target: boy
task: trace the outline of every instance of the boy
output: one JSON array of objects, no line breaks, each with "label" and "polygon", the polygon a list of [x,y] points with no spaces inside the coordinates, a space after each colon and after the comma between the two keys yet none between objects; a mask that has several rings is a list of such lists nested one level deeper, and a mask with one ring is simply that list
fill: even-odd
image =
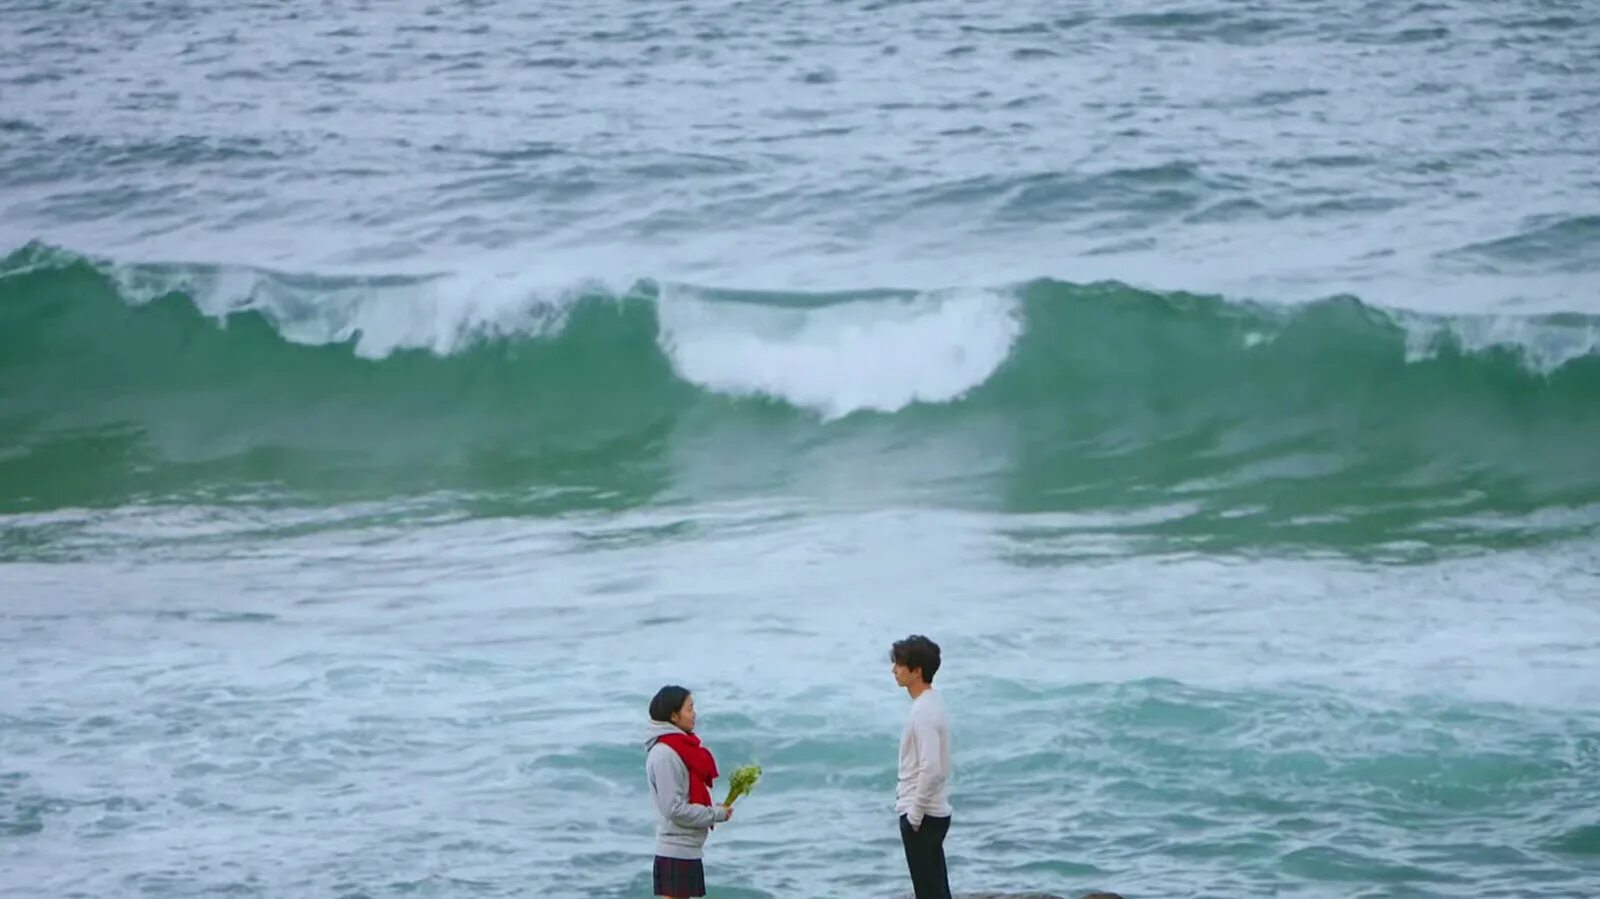
[{"label": "boy", "polygon": [[890,654],[896,683],[907,691],[913,701],[900,743],[896,812],[900,815],[900,832],[916,899],[951,899],[943,844],[950,825],[952,812],[947,793],[951,773],[950,724],[942,699],[931,685],[941,663],[940,647],[926,636],[914,635],[894,643]]}]

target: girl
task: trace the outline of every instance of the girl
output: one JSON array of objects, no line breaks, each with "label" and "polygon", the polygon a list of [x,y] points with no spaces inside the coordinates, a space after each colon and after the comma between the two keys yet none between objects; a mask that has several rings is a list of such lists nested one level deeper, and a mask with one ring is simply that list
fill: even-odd
[{"label": "girl", "polygon": [[659,814],[654,865],[654,894],[665,899],[684,899],[706,896],[701,850],[712,827],[731,818],[731,808],[713,803],[710,790],[718,773],[713,756],[694,733],[695,712],[692,694],[682,686],[662,686],[649,706],[651,722],[647,740],[646,774],[654,806]]}]

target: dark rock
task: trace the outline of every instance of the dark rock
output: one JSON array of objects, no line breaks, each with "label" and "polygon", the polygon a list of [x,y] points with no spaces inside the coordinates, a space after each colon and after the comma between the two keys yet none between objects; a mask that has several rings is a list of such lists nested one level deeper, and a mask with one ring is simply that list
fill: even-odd
[{"label": "dark rock", "polygon": [[[1027,893],[1004,893],[987,892],[983,893],[969,893],[955,894],[953,899],[1064,899],[1066,898],[1053,894],[1033,892]],[[1082,899],[1123,899],[1119,894],[1100,892],[1083,895]]]},{"label": "dark rock", "polygon": [[[1053,893],[958,893],[951,899],[1067,899],[1067,896],[1057,896]],[[1123,899],[1115,893],[1089,893],[1081,899]],[[915,899],[914,894],[906,893],[906,899]]]},{"label": "dark rock", "polygon": [[1056,896],[1052,894],[1038,893],[965,893],[954,895],[953,899],[1065,899],[1065,897]]},{"label": "dark rock", "polygon": [[955,894],[952,899],[1065,899],[1065,897],[1044,893],[1000,893],[987,892],[983,893],[969,893]]},{"label": "dark rock", "polygon": [[[1037,892],[1020,893],[1012,892],[982,892],[980,893],[968,893],[954,894],[953,899],[1067,899],[1059,895]],[[1082,899],[1123,899],[1119,894],[1100,892],[1083,895]],[[914,894],[907,892],[904,899],[914,899]]]}]

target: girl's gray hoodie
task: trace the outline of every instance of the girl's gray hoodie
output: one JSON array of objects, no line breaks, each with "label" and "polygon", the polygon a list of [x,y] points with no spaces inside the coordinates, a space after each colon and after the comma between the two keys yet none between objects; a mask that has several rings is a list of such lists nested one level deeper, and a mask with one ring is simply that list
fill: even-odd
[{"label": "girl's gray hoodie", "polygon": [[691,805],[688,800],[689,776],[687,767],[679,755],[669,746],[658,742],[662,735],[684,732],[670,723],[651,721],[647,736],[646,774],[652,800],[660,818],[657,829],[656,855],[679,859],[702,859],[702,849],[712,825],[727,820],[727,810],[722,806]]}]

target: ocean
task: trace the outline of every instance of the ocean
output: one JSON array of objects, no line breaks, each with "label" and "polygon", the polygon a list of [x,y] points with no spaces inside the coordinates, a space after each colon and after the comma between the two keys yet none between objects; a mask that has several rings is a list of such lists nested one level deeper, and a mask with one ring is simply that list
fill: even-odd
[{"label": "ocean", "polygon": [[1600,895],[1600,7],[1584,2],[802,0],[257,2],[0,0],[0,895],[8,897],[648,897],[653,824],[643,772],[646,704],[663,683],[689,687],[722,770],[759,762],[764,780],[706,847],[711,897],[889,899],[910,889],[892,806],[906,698],[890,675],[889,644],[915,632],[939,641],[954,743],[952,886],[1152,897],[1591,897]]}]

